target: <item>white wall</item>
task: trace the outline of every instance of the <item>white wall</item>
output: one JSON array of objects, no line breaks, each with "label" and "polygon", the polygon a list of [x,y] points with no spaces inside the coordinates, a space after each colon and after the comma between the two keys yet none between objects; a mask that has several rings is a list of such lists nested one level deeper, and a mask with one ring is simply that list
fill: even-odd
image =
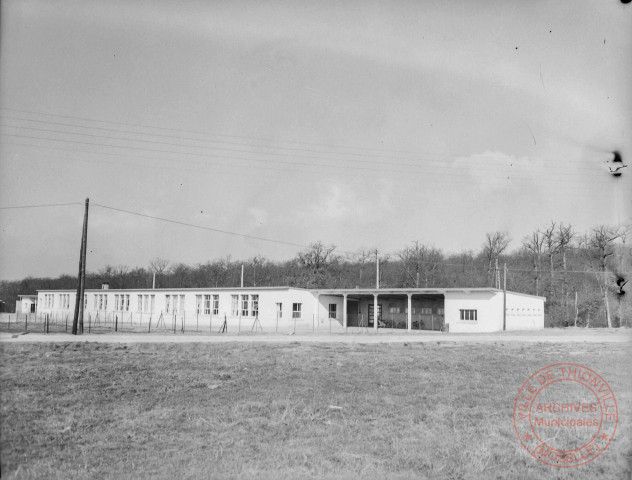
[{"label": "white wall", "polygon": [[[445,322],[449,327],[449,332],[454,333],[467,333],[490,332],[498,331],[502,330],[502,293],[488,292],[480,292],[472,291],[471,293],[450,291],[445,293]],[[477,310],[477,321],[465,320],[460,320],[460,310]]]},{"label": "white wall", "polygon": [[[312,292],[306,290],[281,288],[277,289],[235,288],[237,289],[195,290],[121,290],[103,289],[86,291],[87,302],[83,318],[100,321],[113,322],[115,317],[121,322],[148,324],[150,319],[155,326],[162,314],[168,324],[172,324],[175,316],[177,325],[194,326],[215,331],[219,329],[225,317],[229,332],[250,331],[255,323],[252,303],[253,295],[258,295],[258,320],[265,331],[275,331],[277,324],[277,303],[282,303],[282,314],[278,321],[279,330],[295,329],[307,332],[318,328],[318,307],[316,299]],[[38,291],[39,308],[37,313],[54,315],[57,319],[73,314],[76,295],[76,291],[56,291]],[[153,310],[143,311],[139,309],[138,297],[144,295],[154,296]],[[129,309],[116,308],[116,295],[129,295]],[[211,295],[211,314],[205,314],[204,295]],[[242,301],[243,295],[248,295],[248,314],[243,316]],[[219,310],[217,314],[213,313],[213,295],[219,295]],[[293,318],[293,304],[301,304],[300,318]],[[232,308],[232,295],[238,295],[238,311],[235,315]],[[53,308],[47,307],[46,295],[53,295]],[[197,307],[197,295],[202,295],[202,308],[199,314]],[[178,311],[174,312],[174,295],[178,296]],[[166,295],[172,296],[168,313],[166,303]],[[180,303],[181,296],[184,296],[184,306]],[[108,301],[101,302],[99,296]],[[62,298],[68,298],[67,302],[62,302]],[[95,308],[95,296],[98,302]]]},{"label": "white wall", "polygon": [[528,296],[512,292],[507,292],[507,307],[506,326],[507,330],[538,330],[544,328],[544,298]]}]

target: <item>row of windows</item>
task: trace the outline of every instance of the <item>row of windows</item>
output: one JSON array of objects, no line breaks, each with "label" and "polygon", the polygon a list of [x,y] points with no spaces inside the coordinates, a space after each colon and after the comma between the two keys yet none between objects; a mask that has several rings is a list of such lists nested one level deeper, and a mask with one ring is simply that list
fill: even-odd
[{"label": "row of windows", "polygon": [[259,295],[231,295],[231,316],[251,316],[255,317],[258,316],[259,304]]},{"label": "row of windows", "polygon": [[[432,315],[434,310],[430,307],[424,307],[420,308],[414,307],[411,310],[412,314],[415,315],[419,314],[422,315]],[[392,305],[389,309],[389,314],[407,314],[409,308],[401,306],[395,306],[394,308]],[[444,309],[442,308],[436,308],[436,315],[444,315]]]},{"label": "row of windows", "polygon": [[[231,315],[255,317],[259,315],[259,294],[250,295],[231,295]],[[219,315],[220,309],[219,294],[206,294],[204,295],[196,295],[196,314]],[[185,310],[185,294],[167,294],[165,298],[165,313],[177,313]],[[155,294],[138,294],[137,299],[137,312],[155,312]],[[129,294],[114,294],[114,311],[130,311],[130,299]],[[108,310],[108,294],[94,294],[93,310]],[[55,304],[54,294],[44,294],[44,308],[54,308]],[[70,294],[60,294],[60,308],[70,308]],[[292,303],[292,318],[301,318],[301,303]],[[276,311],[279,318],[283,317],[282,303],[276,303]],[[88,296],[84,295],[84,310],[88,305]]]},{"label": "row of windows", "polygon": [[477,310],[473,309],[461,309],[460,312],[460,320],[465,321],[477,321]]},{"label": "row of windows", "polygon": [[115,294],[115,310],[118,311],[129,311],[130,301],[130,295],[128,294]]}]

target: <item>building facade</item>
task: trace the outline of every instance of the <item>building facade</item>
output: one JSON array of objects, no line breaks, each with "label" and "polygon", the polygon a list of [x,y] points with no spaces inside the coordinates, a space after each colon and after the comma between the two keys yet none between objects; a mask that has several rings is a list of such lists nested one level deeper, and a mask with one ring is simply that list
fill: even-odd
[{"label": "building facade", "polygon": [[[194,326],[216,330],[225,327],[229,332],[253,330],[329,331],[334,332],[387,329],[408,331],[427,330],[469,333],[509,330],[534,330],[544,328],[544,306],[545,298],[490,288],[401,289],[328,289],[312,290],[290,287],[249,287],[243,288],[165,289],[131,289],[119,290],[106,288],[86,290],[83,303],[84,320],[93,324],[127,322],[133,325],[153,324],[185,329]],[[75,290],[40,290],[35,301],[36,314],[58,318],[73,318],[76,295]]]}]

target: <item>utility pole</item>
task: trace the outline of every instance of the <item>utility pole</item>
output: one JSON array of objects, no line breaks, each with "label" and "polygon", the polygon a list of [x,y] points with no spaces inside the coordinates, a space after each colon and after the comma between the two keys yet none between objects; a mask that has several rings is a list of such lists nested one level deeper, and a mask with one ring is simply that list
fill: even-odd
[{"label": "utility pole", "polygon": [[506,329],[506,312],[507,308],[506,301],[506,283],[507,271],[507,267],[506,263],[504,263],[503,274],[504,272],[503,281],[503,331],[507,330]]},{"label": "utility pole", "polygon": [[72,333],[75,336],[78,332],[78,326],[82,334],[83,332],[84,296],[85,286],[85,270],[87,242],[88,213],[89,211],[89,198],[86,198],[85,205],[85,209],[82,236],[80,256],[78,282],[75,309],[73,320]]},{"label": "utility pole", "polygon": [[242,263],[241,270],[241,288],[245,287],[244,286],[244,266]]},{"label": "utility pole", "polygon": [[376,248],[375,252],[376,262],[376,289],[379,289],[380,287],[380,281],[379,262],[378,251]]}]

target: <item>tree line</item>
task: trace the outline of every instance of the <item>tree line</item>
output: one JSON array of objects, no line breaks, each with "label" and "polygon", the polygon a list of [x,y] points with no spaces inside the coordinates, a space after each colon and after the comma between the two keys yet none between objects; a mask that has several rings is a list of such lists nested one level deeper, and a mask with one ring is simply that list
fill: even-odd
[{"label": "tree line", "polygon": [[[147,267],[107,266],[86,275],[86,288],[100,288],[104,282],[112,288],[169,288],[240,287],[243,269],[244,287],[287,286],[310,288],[360,288],[375,287],[379,280],[380,288],[503,287],[505,283],[508,290],[546,297],[545,310],[547,326],[572,326],[607,327],[630,326],[631,302],[625,294],[627,278],[632,270],[630,248],[626,243],[630,228],[601,225],[581,234],[570,225],[553,221],[523,238],[515,249],[508,250],[512,240],[505,231],[488,232],[479,249],[450,254],[418,240],[395,252],[380,252],[375,248],[366,248],[350,253],[337,253],[335,245],[314,242],[290,260],[272,261],[260,255],[244,260],[234,260],[228,256],[192,266],[159,258],[153,259]],[[26,278],[20,281],[0,281],[0,297],[6,302],[8,311],[14,311],[17,294],[33,294],[42,289],[74,289],[77,285],[77,277],[62,275],[57,278]]]}]

